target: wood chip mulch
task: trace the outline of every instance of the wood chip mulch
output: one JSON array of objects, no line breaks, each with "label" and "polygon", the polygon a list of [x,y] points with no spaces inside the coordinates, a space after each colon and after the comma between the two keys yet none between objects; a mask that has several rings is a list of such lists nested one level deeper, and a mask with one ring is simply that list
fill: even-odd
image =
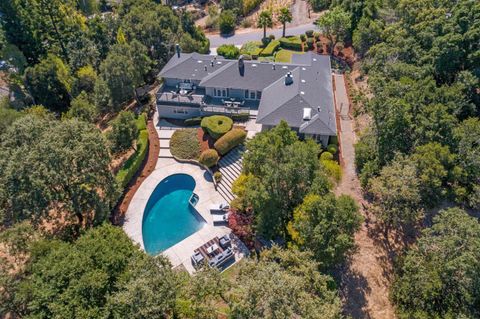
[{"label": "wood chip mulch", "polygon": [[150,120],[147,123],[147,128],[149,140],[149,148],[147,157],[142,166],[125,190],[123,195],[113,212],[111,218],[111,222],[115,225],[122,225],[124,220],[125,214],[132,199],[138,189],[143,182],[155,169],[159,154],[160,147],[159,142],[159,138],[153,122],[154,121]]},{"label": "wood chip mulch", "polygon": [[198,128],[197,131],[198,140],[199,140],[201,147],[201,152],[202,152],[209,149],[213,149],[214,147],[215,140],[205,133],[202,128]]}]

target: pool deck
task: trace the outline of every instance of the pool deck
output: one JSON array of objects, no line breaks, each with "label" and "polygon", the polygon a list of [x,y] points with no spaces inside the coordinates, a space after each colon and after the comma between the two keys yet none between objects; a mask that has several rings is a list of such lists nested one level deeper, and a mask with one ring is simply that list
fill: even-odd
[{"label": "pool deck", "polygon": [[[174,267],[182,266],[190,273],[196,272],[191,263],[190,258],[195,249],[216,236],[220,237],[231,233],[230,228],[223,226],[214,226],[212,217],[209,211],[210,204],[225,202],[220,194],[215,190],[213,182],[210,177],[209,173],[198,166],[193,164],[181,163],[172,158],[159,158],[155,169],[147,179],[142,184],[135,194],[130,204],[126,213],[123,228],[129,237],[144,250],[142,231],[142,226],[143,214],[148,200],[158,183],[168,176],[179,173],[188,174],[194,178],[196,183],[194,191],[200,198],[195,208],[206,222],[204,227],[175,245],[161,253],[168,257]],[[236,251],[236,261],[240,260],[249,251],[244,247],[234,247]]]}]

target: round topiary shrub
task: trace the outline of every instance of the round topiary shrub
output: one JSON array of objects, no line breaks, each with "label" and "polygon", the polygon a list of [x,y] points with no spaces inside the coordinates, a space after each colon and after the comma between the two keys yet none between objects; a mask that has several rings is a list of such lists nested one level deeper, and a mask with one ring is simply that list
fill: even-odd
[{"label": "round topiary shrub", "polygon": [[200,156],[199,161],[202,164],[210,168],[211,167],[216,165],[219,159],[219,156],[216,150],[212,149],[208,149],[208,150],[203,151]]},{"label": "round topiary shrub", "polygon": [[333,160],[333,154],[327,151],[323,152],[320,156],[320,160],[323,161]]},{"label": "round topiary shrub", "polygon": [[213,115],[215,116],[204,117],[201,122],[201,126],[203,130],[207,132],[212,138],[217,139],[232,129],[233,123],[232,119],[228,117],[219,115]]},{"label": "round topiary shrub", "polygon": [[301,41],[304,42],[306,41],[306,36],[303,34],[301,34],[300,37]]},{"label": "round topiary shrub", "polygon": [[314,30],[307,30],[305,33],[307,37],[311,38],[311,36],[312,38],[314,34]]},{"label": "round topiary shrub", "polygon": [[308,38],[306,42],[309,50],[313,49],[314,47],[314,42],[312,38]]},{"label": "round topiary shrub", "polygon": [[338,150],[338,149],[337,145],[331,144],[330,143],[327,147],[327,151],[333,154],[336,154]]},{"label": "round topiary shrub", "polygon": [[220,171],[216,171],[214,174],[214,178],[216,183],[219,183],[221,181],[222,177],[222,173]]}]

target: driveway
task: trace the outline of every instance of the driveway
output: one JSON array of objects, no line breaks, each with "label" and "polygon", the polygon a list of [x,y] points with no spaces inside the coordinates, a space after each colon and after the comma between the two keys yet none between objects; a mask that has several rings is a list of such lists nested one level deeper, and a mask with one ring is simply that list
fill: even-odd
[{"label": "driveway", "polygon": [[[247,42],[261,40],[263,36],[263,29],[257,28],[259,29],[249,29],[244,32],[240,32],[228,37],[221,36],[217,34],[213,35],[207,35],[210,41],[210,48],[216,48],[223,44],[227,44],[242,45]],[[290,28],[288,23],[286,29],[286,35],[297,35],[305,33],[305,31],[310,30],[316,30],[316,26],[312,23],[309,23],[301,25],[295,26]],[[282,33],[282,27],[272,29],[267,29],[267,36],[270,34],[274,34],[276,38],[281,37]]]}]

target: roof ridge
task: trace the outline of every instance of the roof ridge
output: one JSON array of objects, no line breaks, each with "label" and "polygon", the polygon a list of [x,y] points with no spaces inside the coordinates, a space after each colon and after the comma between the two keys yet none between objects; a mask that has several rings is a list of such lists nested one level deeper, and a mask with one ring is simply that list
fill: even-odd
[{"label": "roof ridge", "polygon": [[211,79],[227,69],[228,68],[234,64],[236,64],[232,61],[228,61],[227,59],[227,63],[226,63],[213,72],[209,74],[202,79],[199,84],[200,85],[206,81]]}]

